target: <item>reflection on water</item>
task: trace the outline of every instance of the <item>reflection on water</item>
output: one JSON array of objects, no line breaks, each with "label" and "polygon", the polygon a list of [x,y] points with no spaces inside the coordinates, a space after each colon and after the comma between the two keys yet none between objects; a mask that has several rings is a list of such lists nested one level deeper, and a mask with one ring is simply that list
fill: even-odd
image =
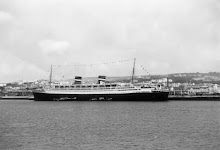
[{"label": "reflection on water", "polygon": [[47,102],[19,101],[14,100],[10,101],[0,101],[0,150],[10,149],[23,150],[38,150],[42,149],[47,150],[75,149],[84,150],[142,150],[146,149],[155,150],[169,150],[173,149],[182,150],[218,150],[220,146],[220,102],[192,101],[149,102],[78,102]]}]

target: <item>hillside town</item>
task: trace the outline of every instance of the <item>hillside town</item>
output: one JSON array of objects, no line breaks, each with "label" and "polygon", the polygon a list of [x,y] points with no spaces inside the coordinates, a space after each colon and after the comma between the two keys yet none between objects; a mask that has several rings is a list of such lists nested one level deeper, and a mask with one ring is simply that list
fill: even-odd
[{"label": "hillside town", "polygon": [[[162,75],[148,77],[150,76],[136,76],[134,82],[134,84],[141,85],[145,85],[152,86],[159,85],[163,88],[168,88],[170,91],[170,95],[220,95],[220,84],[218,84],[219,80],[220,82],[219,73],[209,73],[205,74],[197,73],[185,74],[187,73],[184,73],[180,74],[172,74],[164,76]],[[9,83],[0,83],[0,95],[1,97],[6,96],[32,96],[32,90],[44,87],[49,85],[49,80],[45,80],[41,79],[43,80],[31,81],[33,82],[27,81],[20,81]],[[130,81],[130,77],[122,77],[118,78],[116,77],[113,77],[109,78],[109,82],[125,83]],[[91,78],[87,78],[87,80],[83,82],[86,83],[95,83],[97,79]],[[55,81],[60,83],[61,84],[72,84],[73,82],[72,80],[68,80],[66,81]]]}]

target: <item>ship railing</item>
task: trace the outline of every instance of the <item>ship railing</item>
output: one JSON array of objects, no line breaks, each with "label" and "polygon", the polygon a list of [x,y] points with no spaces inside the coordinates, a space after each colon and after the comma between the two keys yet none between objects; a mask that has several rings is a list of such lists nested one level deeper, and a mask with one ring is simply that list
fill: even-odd
[{"label": "ship railing", "polygon": [[67,90],[74,91],[72,90],[77,91],[87,91],[96,90],[94,91],[99,90],[106,90],[104,91],[108,90],[112,91],[125,90],[138,90],[138,88],[130,87],[125,87],[119,86],[117,87],[97,87],[93,88],[95,87],[91,88],[56,88],[46,89],[48,90],[52,90],[65,91]]}]

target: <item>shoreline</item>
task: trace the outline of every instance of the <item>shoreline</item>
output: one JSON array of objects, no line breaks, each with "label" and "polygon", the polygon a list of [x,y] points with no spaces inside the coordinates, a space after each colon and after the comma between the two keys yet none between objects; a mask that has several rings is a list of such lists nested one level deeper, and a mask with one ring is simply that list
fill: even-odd
[{"label": "shoreline", "polygon": [[191,101],[195,100],[196,101],[220,101],[220,95],[169,95],[168,98],[168,100],[174,101],[177,100],[175,101],[182,100],[187,101],[187,100]]},{"label": "shoreline", "polygon": [[3,100],[32,100],[35,98],[32,96],[1,96],[0,99]]},{"label": "shoreline", "polygon": [[[220,95],[193,95],[195,96],[187,95],[169,95],[168,97],[168,101],[189,101],[187,100],[192,101],[220,101]],[[34,96],[0,96],[0,100],[34,100]]]}]

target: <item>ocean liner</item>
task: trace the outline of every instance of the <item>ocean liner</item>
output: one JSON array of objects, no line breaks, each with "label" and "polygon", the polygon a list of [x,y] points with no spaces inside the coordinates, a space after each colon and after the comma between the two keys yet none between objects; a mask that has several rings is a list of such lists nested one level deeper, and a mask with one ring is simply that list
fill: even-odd
[{"label": "ocean liner", "polygon": [[33,91],[34,99],[36,101],[59,101],[63,100],[70,101],[85,101],[92,100],[115,101],[167,101],[169,92],[168,90],[162,90],[160,87],[156,86],[152,87],[144,85],[140,86],[136,86],[133,84],[135,67],[135,58],[132,72],[131,83],[106,83],[106,76],[98,76],[98,82],[95,84],[82,84],[82,77],[80,76],[75,76],[75,82],[72,84],[55,84],[51,82],[52,74],[52,65],[51,68],[50,81],[50,85],[47,87]]}]

